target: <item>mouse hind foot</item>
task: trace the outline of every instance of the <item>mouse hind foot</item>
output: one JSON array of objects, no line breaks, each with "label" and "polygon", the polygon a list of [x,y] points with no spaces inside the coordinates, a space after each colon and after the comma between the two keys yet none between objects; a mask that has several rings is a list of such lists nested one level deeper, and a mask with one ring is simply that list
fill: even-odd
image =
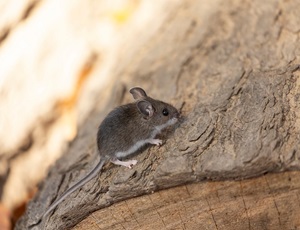
[{"label": "mouse hind foot", "polygon": [[137,164],[137,160],[133,160],[123,161],[117,159],[113,159],[110,161],[114,164],[124,166],[129,168],[133,168],[131,167]]}]

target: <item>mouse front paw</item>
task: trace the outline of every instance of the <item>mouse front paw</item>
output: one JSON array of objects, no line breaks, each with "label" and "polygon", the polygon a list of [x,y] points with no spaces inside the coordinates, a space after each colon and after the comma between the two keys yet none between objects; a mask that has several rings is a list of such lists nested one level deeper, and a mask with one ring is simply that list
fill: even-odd
[{"label": "mouse front paw", "polygon": [[160,147],[162,144],[162,140],[158,139],[152,139],[148,142],[155,145],[156,145]]}]

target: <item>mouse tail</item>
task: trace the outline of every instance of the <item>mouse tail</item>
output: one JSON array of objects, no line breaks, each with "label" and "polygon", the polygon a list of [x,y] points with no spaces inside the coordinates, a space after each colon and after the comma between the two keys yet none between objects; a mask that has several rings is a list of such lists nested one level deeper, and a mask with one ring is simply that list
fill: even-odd
[{"label": "mouse tail", "polygon": [[99,162],[91,172],[86,176],[70,188],[63,193],[55,202],[50,205],[50,206],[42,216],[41,219],[42,219],[49,214],[52,210],[56,208],[57,205],[61,203],[64,199],[76,190],[80,188],[85,184],[95,177],[102,168],[105,163],[107,159],[105,158],[101,158]]}]

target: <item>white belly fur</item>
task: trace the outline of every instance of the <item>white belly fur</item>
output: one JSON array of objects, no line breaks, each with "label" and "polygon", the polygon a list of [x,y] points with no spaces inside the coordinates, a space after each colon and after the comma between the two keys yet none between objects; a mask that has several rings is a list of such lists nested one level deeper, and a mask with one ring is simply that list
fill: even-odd
[{"label": "white belly fur", "polygon": [[153,140],[157,134],[158,134],[165,128],[169,126],[173,125],[177,122],[177,118],[172,118],[174,119],[170,119],[167,123],[160,125],[156,127],[155,128],[150,135],[149,139],[141,140],[137,142],[131,147],[127,150],[122,152],[117,152],[116,155],[117,158],[121,158],[126,157],[135,152],[143,146],[148,143],[151,143],[151,140]]}]

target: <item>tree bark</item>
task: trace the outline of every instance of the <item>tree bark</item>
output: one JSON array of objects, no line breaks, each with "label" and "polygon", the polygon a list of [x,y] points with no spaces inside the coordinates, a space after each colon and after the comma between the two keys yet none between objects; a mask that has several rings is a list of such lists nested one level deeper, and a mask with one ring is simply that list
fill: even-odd
[{"label": "tree bark", "polygon": [[[69,229],[91,213],[97,210],[95,222],[105,229],[130,229],[137,228],[146,229],[135,216],[135,212],[144,212],[144,216],[150,218],[151,213],[161,221],[157,224],[167,229],[178,228],[194,229],[190,226],[211,229],[224,229],[265,228],[269,229],[279,225],[279,229],[300,227],[295,215],[287,215],[293,206],[299,211],[299,173],[275,174],[241,182],[221,182],[207,183],[202,181],[213,180],[243,179],[260,176],[267,172],[276,172],[290,170],[298,170],[300,166],[299,139],[300,119],[299,104],[300,76],[299,59],[300,49],[299,36],[300,28],[299,1],[235,1],[184,1],[172,11],[154,37],[148,40],[126,58],[119,60],[120,66],[116,67],[116,76],[123,76],[124,87],[118,92],[123,92],[134,85],[143,86],[149,95],[174,104],[181,112],[184,119],[161,148],[150,147],[135,158],[140,162],[131,170],[110,165],[105,168],[100,176],[94,179],[68,198],[38,226],[38,229]],[[40,192],[28,206],[27,212],[19,222],[16,229],[25,229],[36,221],[42,212],[71,185],[86,174],[93,166],[93,162],[97,160],[95,140],[96,128],[108,110],[96,111],[81,129],[81,133],[72,144],[67,154],[61,158],[51,170],[43,184],[39,186]],[[132,209],[144,199],[158,199],[157,203],[149,201],[156,208]],[[172,217],[164,216],[164,206],[179,210]],[[118,101],[125,103],[130,101],[129,96],[121,93]],[[154,192],[154,194],[116,204],[114,203]],[[176,199],[159,199],[163,194],[171,198],[175,193]],[[124,208],[124,219],[117,219]],[[83,222],[77,229],[84,229],[87,222]],[[296,187],[285,190],[283,185],[294,187],[293,181]],[[164,191],[160,190],[185,185],[189,185]],[[186,198],[180,203],[182,193]],[[271,210],[267,209],[269,204],[273,204]],[[149,229],[155,228],[150,222]],[[207,7],[211,7],[209,13],[206,12]],[[106,221],[107,211],[110,218]],[[198,210],[184,211],[190,208]],[[128,215],[127,210],[134,212]]]}]

